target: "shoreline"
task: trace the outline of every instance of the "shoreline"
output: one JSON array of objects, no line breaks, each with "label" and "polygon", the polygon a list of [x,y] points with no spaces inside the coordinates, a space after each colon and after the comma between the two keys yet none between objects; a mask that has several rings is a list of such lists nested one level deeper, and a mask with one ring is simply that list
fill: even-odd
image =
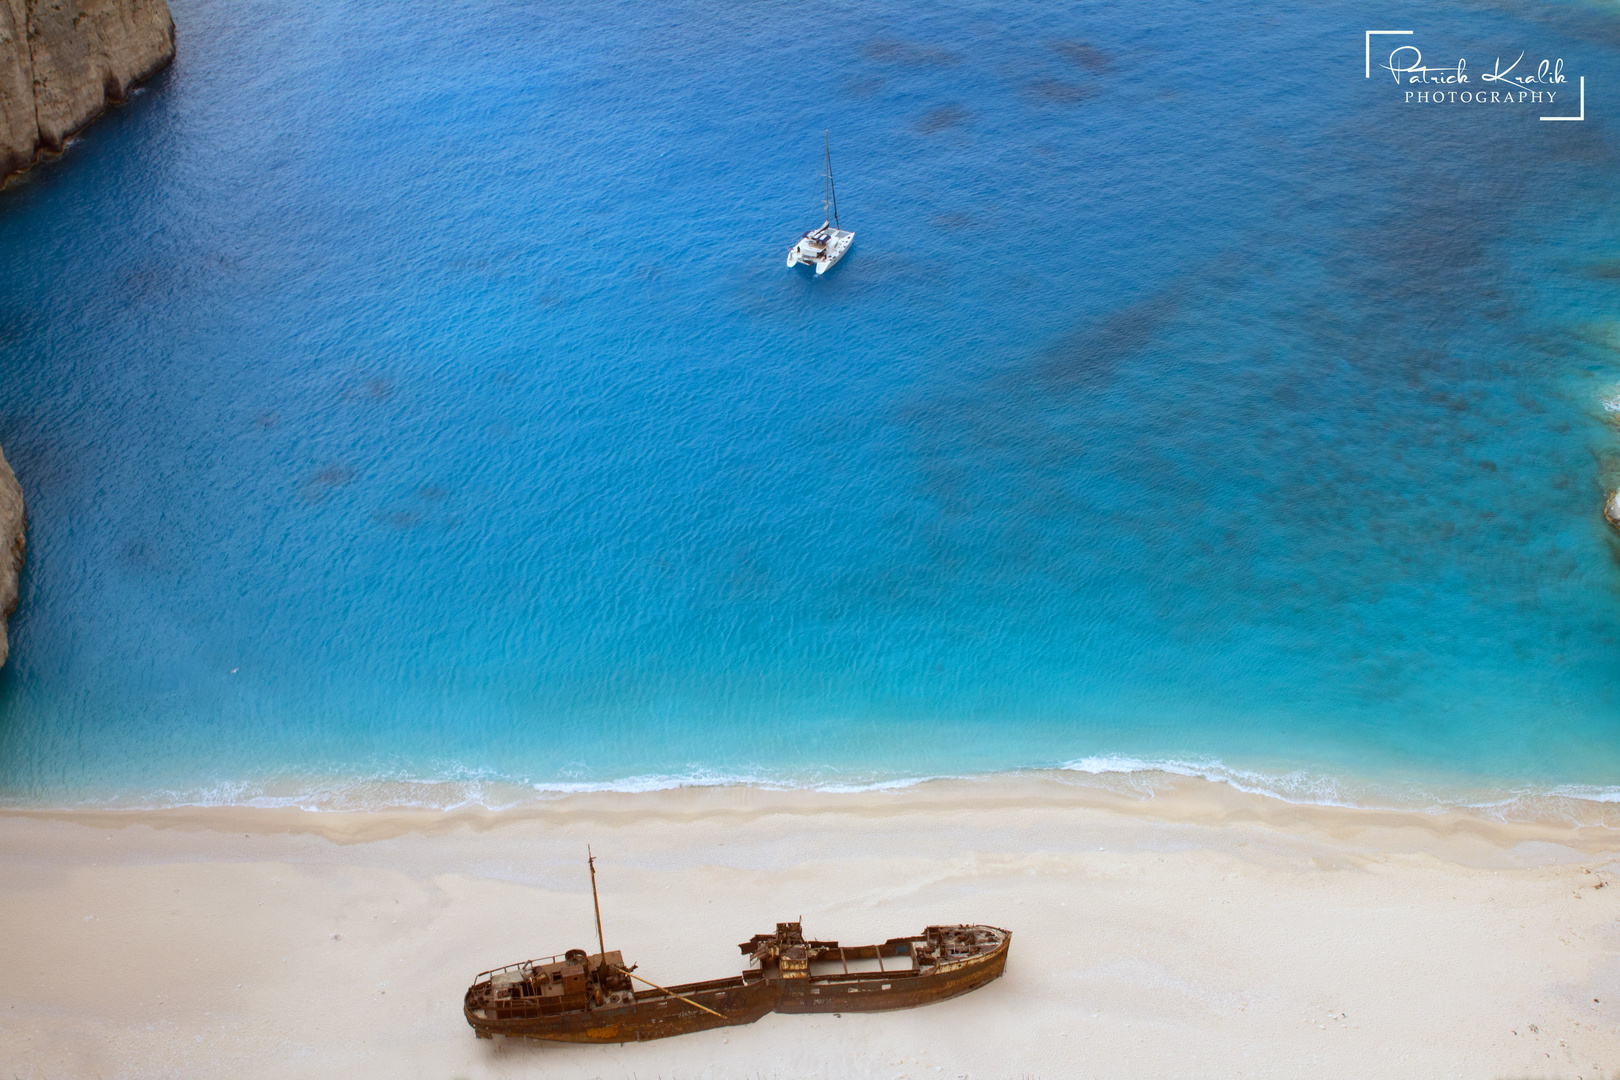
[{"label": "shoreline", "polygon": [[[1468,865],[1537,865],[1620,855],[1620,806],[1600,821],[1561,813],[1507,819],[1470,807],[1425,810],[1298,803],[1236,789],[1224,783],[1184,777],[1160,777],[1152,790],[1063,783],[1043,774],[929,781],[901,788],[847,792],[729,786],[683,787],[641,792],[595,791],[563,794],[523,806],[400,807],[314,810],[295,806],[184,806],[153,808],[0,808],[0,823],[28,821],[100,830],[146,829],[154,833],[308,837],[339,846],[361,845],[412,837],[499,835],[509,831],[705,827],[745,829],[773,824],[810,829],[823,820],[851,817],[863,820],[952,817],[993,819],[1006,814],[1033,813],[1113,822],[1116,826],[1202,833],[1211,844],[1232,830],[1254,830],[1279,838],[1326,841],[1376,854],[1421,853]],[[1597,811],[1611,807],[1606,804],[1585,804]],[[1524,855],[1527,844],[1540,854]]]},{"label": "shoreline", "polygon": [[181,815],[193,812],[226,811],[303,815],[539,815],[639,798],[646,807],[673,806],[699,799],[713,805],[739,804],[808,807],[849,799],[963,799],[992,806],[1009,798],[1065,804],[1128,807],[1134,804],[1184,800],[1196,792],[1200,801],[1238,807],[1289,807],[1373,814],[1474,818],[1507,824],[1542,824],[1620,830],[1620,788],[1567,784],[1546,787],[1454,788],[1448,796],[1412,785],[1405,800],[1392,795],[1393,786],[1366,784],[1359,801],[1337,780],[1303,781],[1295,787],[1313,790],[1315,797],[1280,790],[1260,774],[1188,766],[1164,769],[1159,763],[1129,762],[1122,767],[1075,765],[970,775],[893,779],[864,784],[791,785],[725,777],[637,777],[618,782],[536,785],[490,780],[294,780],[234,785],[234,791],[209,797],[163,792],[163,798],[119,796],[73,804],[0,800],[0,815]]},{"label": "shoreline", "polygon": [[[313,1060],[324,1074],[352,1076],[750,1077],[1299,1076],[1599,1075],[1620,1053],[1620,838],[1606,827],[1288,804],[1185,778],[1151,798],[1029,778],[1018,784],[936,782],[898,791],[841,794],[737,788],[577,794],[529,809],[312,813],[288,808],[184,808],[144,811],[0,811],[0,919],[26,929],[0,969],[0,1060],[18,1076],[305,1076]],[[477,971],[595,941],[585,845],[595,847],[608,943],[662,984],[734,974],[742,964],[735,942],[799,917],[810,934],[851,943],[914,932],[931,923],[988,922],[1015,934],[1006,976],[970,995],[910,1011],[833,1017],[771,1016],[752,1024],[640,1045],[591,1047],[476,1040],[460,1015],[461,994]]]}]

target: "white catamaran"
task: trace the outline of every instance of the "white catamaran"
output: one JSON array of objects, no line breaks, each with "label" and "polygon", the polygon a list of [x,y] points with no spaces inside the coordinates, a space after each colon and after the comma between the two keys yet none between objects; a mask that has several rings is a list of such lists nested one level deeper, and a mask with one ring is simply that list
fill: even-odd
[{"label": "white catamaran", "polygon": [[835,190],[830,165],[830,131],[826,135],[824,197],[824,222],[820,228],[805,233],[787,254],[787,266],[792,267],[802,263],[814,265],[817,277],[827,271],[848,251],[854,238],[854,233],[839,229]]}]

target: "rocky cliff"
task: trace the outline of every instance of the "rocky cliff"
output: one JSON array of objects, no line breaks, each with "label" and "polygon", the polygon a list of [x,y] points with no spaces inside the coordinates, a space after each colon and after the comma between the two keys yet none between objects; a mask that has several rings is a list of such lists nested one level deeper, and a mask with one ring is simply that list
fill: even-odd
[{"label": "rocky cliff", "polygon": [[9,652],[5,619],[11,615],[18,603],[18,577],[23,565],[26,548],[26,513],[21,489],[10,466],[0,453],[0,664],[4,664]]},{"label": "rocky cliff", "polygon": [[165,0],[0,0],[0,178],[29,167],[43,153],[60,152],[67,138],[103,111],[107,104],[124,100],[135,85],[163,68],[174,56],[174,25]]}]

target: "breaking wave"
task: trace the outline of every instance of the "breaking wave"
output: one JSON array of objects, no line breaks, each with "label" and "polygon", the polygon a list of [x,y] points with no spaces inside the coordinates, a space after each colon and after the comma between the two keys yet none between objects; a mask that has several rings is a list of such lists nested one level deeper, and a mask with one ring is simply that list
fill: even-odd
[{"label": "breaking wave", "polygon": [[750,788],[765,791],[801,791],[840,796],[896,792],[945,781],[982,785],[1042,779],[1147,800],[1169,792],[1187,778],[1221,785],[1242,793],[1299,805],[1438,814],[1462,810],[1501,820],[1558,820],[1605,827],[1620,825],[1604,807],[1620,803],[1620,787],[1581,785],[1487,787],[1336,776],[1299,769],[1272,771],[1231,766],[1217,759],[1143,758],[1127,755],[1094,755],[1051,766],[975,774],[858,776],[833,773],[801,774],[701,769],[596,780],[574,779],[532,780],[469,772],[426,778],[390,774],[366,778],[282,777],[143,793],[105,792],[68,803],[8,798],[0,802],[6,809],[151,810],[190,808],[294,809],[311,812],[453,811],[467,809],[498,812],[540,807],[573,797],[596,794],[633,796],[685,789]]}]

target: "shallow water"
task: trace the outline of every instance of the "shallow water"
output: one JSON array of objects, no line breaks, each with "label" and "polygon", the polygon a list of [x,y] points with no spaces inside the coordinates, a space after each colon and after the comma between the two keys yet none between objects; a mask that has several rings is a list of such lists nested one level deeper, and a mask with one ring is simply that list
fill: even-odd
[{"label": "shallow water", "polygon": [[[0,797],[9,802],[249,800],[378,781],[446,780],[546,787],[736,779],[834,785],[1056,765],[1131,769],[1169,760],[1299,798],[1465,800],[1503,791],[1620,789],[1620,563],[1598,507],[1620,478],[1620,432],[1602,406],[1620,387],[1614,86],[1620,85],[1620,17],[1574,6],[1421,4],[1375,18],[1350,3],[1137,9],[1088,2],[1037,13],[989,4],[757,5],[176,3],[177,66],[0,200],[0,437],[31,504],[30,559],[0,692]],[[1364,79],[1363,28],[1418,25],[1428,56],[1558,55],[1587,80],[1586,122],[1539,123],[1540,109],[1407,108],[1392,83]],[[781,265],[792,239],[821,220],[821,131],[829,127],[850,255],[823,280]]]}]

